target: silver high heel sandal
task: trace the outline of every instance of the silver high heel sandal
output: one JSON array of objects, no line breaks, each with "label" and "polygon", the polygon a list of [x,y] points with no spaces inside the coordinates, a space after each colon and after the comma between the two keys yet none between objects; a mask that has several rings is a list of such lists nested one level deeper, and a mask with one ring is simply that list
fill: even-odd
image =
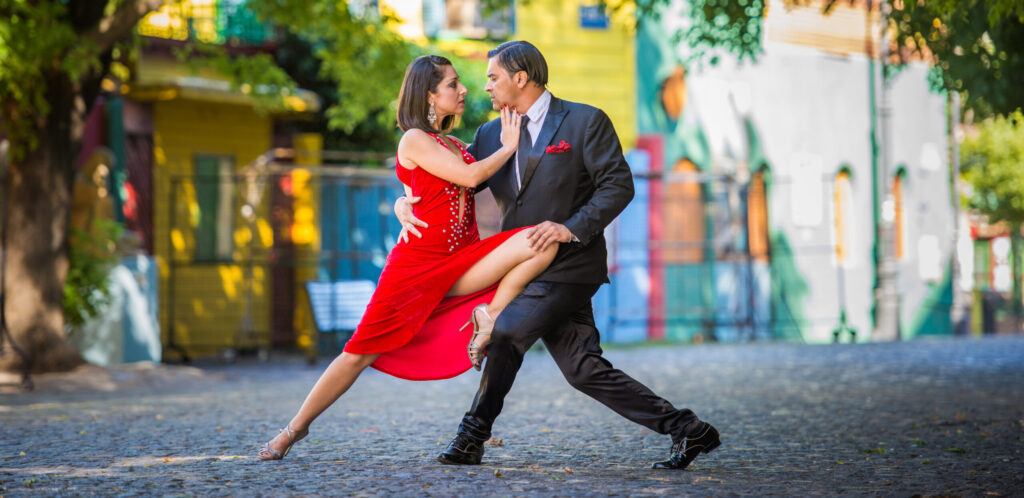
[{"label": "silver high heel sandal", "polygon": [[301,431],[295,431],[290,428],[290,424],[279,430],[279,431],[287,434],[289,441],[286,447],[282,450],[277,450],[270,448],[269,441],[262,446],[259,451],[259,456],[260,460],[279,460],[284,458],[288,453],[294,444],[308,435],[308,428]]},{"label": "silver high heel sandal", "polygon": [[[490,336],[493,330],[494,324],[494,320],[487,311],[487,304],[481,304],[473,308],[470,320],[460,328],[460,331],[472,322],[474,332],[467,347],[467,352],[474,368],[479,372],[486,352],[474,342],[478,336]],[[477,311],[481,312],[485,318],[482,320],[478,318]]]}]

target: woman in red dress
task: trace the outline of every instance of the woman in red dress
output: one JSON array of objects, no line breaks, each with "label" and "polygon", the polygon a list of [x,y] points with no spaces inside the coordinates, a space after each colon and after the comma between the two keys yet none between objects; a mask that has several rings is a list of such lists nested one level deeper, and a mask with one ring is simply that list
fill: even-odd
[{"label": "woman in red dress", "polygon": [[[404,132],[398,147],[396,172],[409,197],[419,197],[413,213],[432,227],[421,238],[402,236],[389,255],[374,294],[357,329],[340,354],[323,373],[292,420],[278,435],[259,450],[260,460],[283,459],[293,444],[307,435],[311,422],[338,399],[368,366],[407,380],[427,380],[453,377],[473,367],[479,369],[494,320],[514,297],[552,262],[559,245],[553,243],[543,251],[534,250],[527,238],[530,227],[503,232],[481,241],[477,230],[473,199],[474,188],[498,171],[514,154],[519,141],[520,117],[514,110],[502,109],[502,148],[490,157],[476,161],[465,149],[463,144],[446,135],[463,111],[467,91],[449,60],[438,56],[423,56],[413,61],[407,69],[399,96],[398,125]],[[472,330],[464,329],[467,317],[473,325]]]}]

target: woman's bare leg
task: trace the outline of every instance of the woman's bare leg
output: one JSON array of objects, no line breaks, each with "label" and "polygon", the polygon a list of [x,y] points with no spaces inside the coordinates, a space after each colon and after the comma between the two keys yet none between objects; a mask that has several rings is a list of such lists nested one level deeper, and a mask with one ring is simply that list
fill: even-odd
[{"label": "woman's bare leg", "polygon": [[[379,354],[355,354],[344,352],[333,360],[318,380],[301,406],[298,412],[288,424],[291,429],[298,432],[305,430],[315,419],[349,389],[359,375],[371,364],[375,361]],[[289,441],[286,433],[281,433],[269,442],[270,449],[283,450]]]},{"label": "woman's bare leg", "polygon": [[[556,255],[559,244],[554,242],[544,250],[539,252],[530,248],[525,229],[512,236],[472,266],[453,286],[447,295],[454,296],[470,294],[484,289],[499,281],[498,287],[492,300],[487,307],[488,313],[494,320],[508,304],[514,298],[525,288],[527,284],[544,271],[550,264]],[[489,340],[489,336],[478,336],[474,342],[481,349]]]}]

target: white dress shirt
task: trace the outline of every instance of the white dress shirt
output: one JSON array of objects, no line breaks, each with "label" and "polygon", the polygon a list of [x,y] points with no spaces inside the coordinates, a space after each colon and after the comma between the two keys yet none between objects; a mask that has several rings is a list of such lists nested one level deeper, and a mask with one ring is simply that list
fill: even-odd
[{"label": "white dress shirt", "polygon": [[[535,143],[540,132],[549,109],[552,96],[548,90],[544,90],[542,94],[533,104],[525,114],[530,119],[526,126],[531,138],[531,146]],[[522,181],[518,167],[515,168],[518,189],[522,189]],[[514,164],[518,165],[518,156],[521,151],[517,150]]]}]

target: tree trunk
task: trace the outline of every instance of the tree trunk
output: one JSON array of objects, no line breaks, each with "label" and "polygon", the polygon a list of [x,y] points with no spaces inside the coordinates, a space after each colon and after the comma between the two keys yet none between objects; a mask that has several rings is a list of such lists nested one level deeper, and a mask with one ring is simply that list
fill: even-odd
[{"label": "tree trunk", "polygon": [[[47,100],[51,108],[46,120],[38,126],[38,147],[10,165],[8,192],[8,226],[6,242],[6,313],[8,329],[16,343],[31,356],[34,372],[67,370],[84,363],[81,355],[66,342],[62,307],[64,283],[69,269],[68,244],[68,222],[72,182],[75,169],[75,144],[80,142],[85,105],[73,82],[63,75],[55,75],[47,80]],[[21,358],[5,347],[5,354],[0,357],[0,369],[13,370],[22,367]]]}]

